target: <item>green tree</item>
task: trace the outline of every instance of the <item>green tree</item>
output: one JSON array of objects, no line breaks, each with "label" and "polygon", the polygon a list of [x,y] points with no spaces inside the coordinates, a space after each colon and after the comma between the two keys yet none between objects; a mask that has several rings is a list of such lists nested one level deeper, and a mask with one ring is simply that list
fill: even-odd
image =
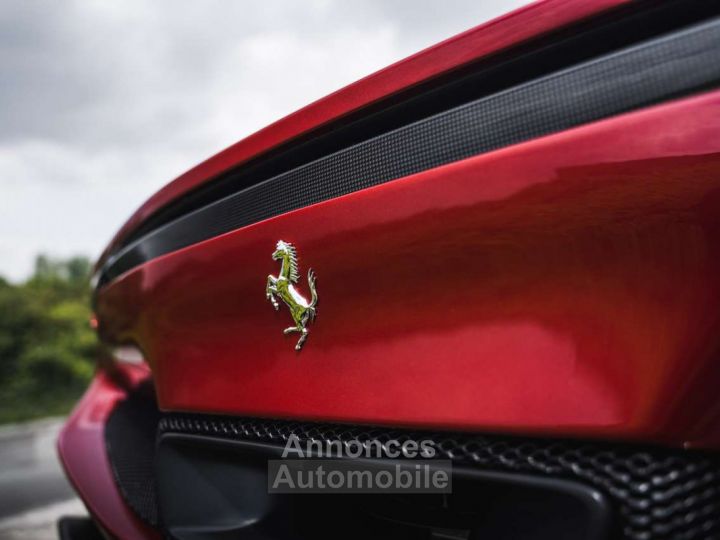
[{"label": "green tree", "polygon": [[87,258],[77,257],[65,260],[38,255],[33,276],[23,284],[13,285],[0,278],[0,403],[0,422],[18,420],[66,412],[80,394],[92,375],[97,346],[94,332],[89,328],[90,308],[89,274],[91,266]]}]

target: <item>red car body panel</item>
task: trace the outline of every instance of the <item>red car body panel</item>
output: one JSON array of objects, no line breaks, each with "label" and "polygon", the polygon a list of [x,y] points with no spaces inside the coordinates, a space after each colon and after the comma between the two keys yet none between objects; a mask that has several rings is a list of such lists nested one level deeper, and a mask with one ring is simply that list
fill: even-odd
[{"label": "red car body panel", "polygon": [[[631,113],[461,161],[263,221],[150,261],[100,290],[97,307],[102,333],[108,339],[138,343],[153,368],[161,409],[479,430],[651,440],[674,444],[718,445],[718,404],[710,387],[720,373],[715,357],[720,338],[720,123],[706,121],[720,113],[720,93],[716,92]],[[298,245],[302,273],[312,266],[318,277],[318,318],[301,353],[292,350],[296,339],[280,333],[291,321],[283,307],[277,314],[264,296],[265,278],[279,269],[270,256],[278,238]]]},{"label": "red car body panel", "polygon": [[614,7],[629,3],[629,0],[541,0],[451,38],[366,77],[295,112],[235,144],[195,167],[168,184],[140,207],[119,231],[99,260],[98,267],[102,264],[111,250],[138,225],[163,206],[225,171],[296,137],[372,103],[466,64]]},{"label": "red car body panel", "polygon": [[97,523],[108,533],[115,537],[126,539],[160,539],[161,535],[139,519],[127,505],[118,491],[107,454],[104,432],[106,422],[115,405],[126,397],[128,390],[149,377],[147,366],[132,366],[119,364],[116,368],[130,386],[121,386],[103,370],[99,371],[63,428],[58,441],[58,450],[67,476]]},{"label": "red car body panel", "polygon": [[[715,356],[720,342],[720,128],[720,94],[714,92],[623,115],[441,167],[269,219],[154,259],[128,272],[98,291],[97,314],[101,338],[111,343],[138,345],[151,365],[161,409],[456,429],[627,439],[720,449],[720,406],[712,392],[720,372]],[[161,207],[235,166],[369,104],[475,60],[629,1],[625,0],[545,0],[465,33],[364,79],[289,116],[207,160],[156,193],[125,223],[99,260],[98,268],[127,235]],[[148,368],[116,365],[130,386],[120,385],[101,368],[64,428],[57,447],[68,475],[93,516],[109,534],[123,538],[159,538],[158,533],[135,517],[118,492],[106,453],[103,430],[110,412],[132,387],[150,375]],[[264,297],[265,278],[279,269],[269,256],[279,238],[297,244],[303,276],[311,266],[318,275],[318,316],[301,353],[293,351],[296,338],[281,335],[290,318],[284,308],[276,313]]]}]

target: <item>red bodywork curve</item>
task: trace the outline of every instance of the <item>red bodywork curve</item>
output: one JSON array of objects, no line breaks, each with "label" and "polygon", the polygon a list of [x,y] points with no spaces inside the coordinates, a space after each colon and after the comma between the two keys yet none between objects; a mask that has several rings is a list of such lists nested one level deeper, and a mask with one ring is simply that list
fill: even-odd
[{"label": "red bodywork curve", "polygon": [[[720,448],[720,407],[712,392],[720,371],[715,355],[718,346],[720,178],[719,92],[612,119],[460,162],[265,221],[151,261],[106,287],[97,298],[101,334],[111,341],[139,343],[153,366],[162,408],[168,409],[471,429],[625,438]],[[293,114],[207,160],[160,190],[129,219],[107,248],[99,263],[140,223],[168,203],[231,168],[362,107],[475,60],[629,1],[625,0],[545,0],[467,32],[364,79]],[[93,515],[111,535],[124,538],[158,538],[128,508],[115,487],[102,433],[110,411],[128,393],[101,370],[64,428],[58,446],[66,472]],[[311,265],[319,276],[318,318],[300,355],[292,350],[296,338],[280,334],[290,319],[284,308],[277,314],[264,297],[265,276],[278,270],[268,256],[279,238],[297,243],[303,275]],[[146,369],[118,366],[134,384],[149,375]]]},{"label": "red bodywork curve", "polygon": [[[720,127],[720,93],[716,92],[620,116],[441,167],[263,221],[159,258],[131,271],[99,292],[97,307],[102,333],[111,340],[137,342],[151,364],[162,409],[477,430],[651,440],[673,444],[718,445],[718,404],[712,388],[720,373],[715,357],[720,340]],[[279,270],[270,256],[279,238],[296,244],[303,276],[312,267],[318,275],[318,316],[302,353],[293,351],[296,335],[284,337],[281,330],[292,322],[286,309],[275,312],[265,298],[265,277]]]},{"label": "red bodywork curve", "polygon": [[460,34],[405,59],[327,96],[272,124],[212,157],[179,177],[160,190],[136,211],[116,235],[98,261],[98,267],[102,265],[110,252],[138,225],[163,206],[227,170],[292,139],[381,99],[481,58],[614,7],[627,4],[630,0],[542,0]]},{"label": "red bodywork curve", "polygon": [[[160,540],[161,535],[140,520],[124,501],[117,489],[106,451],[104,432],[106,422],[115,405],[126,397],[128,391],[115,383],[102,369],[97,374],[81,400],[77,405],[62,430],[58,442],[58,451],[67,476],[97,523],[111,536],[130,540],[137,539]],[[117,365],[117,370],[129,384],[128,388],[132,388],[151,375],[146,366]]]}]

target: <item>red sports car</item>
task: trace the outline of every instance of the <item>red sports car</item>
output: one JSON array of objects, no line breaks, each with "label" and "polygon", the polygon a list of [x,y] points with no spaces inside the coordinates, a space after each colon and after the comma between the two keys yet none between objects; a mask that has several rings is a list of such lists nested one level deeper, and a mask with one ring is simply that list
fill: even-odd
[{"label": "red sports car", "polygon": [[[544,0],[443,42],[320,100],[219,153],[154,194],[119,231],[98,261],[94,302],[97,331],[105,349],[92,383],[65,426],[58,443],[62,463],[97,527],[110,537],[199,539],[384,538],[423,539],[720,539],[720,145],[720,4],[706,0]],[[441,490],[280,489],[272,474],[288,460],[310,471],[321,456],[333,467],[422,463],[448,480]],[[63,538],[79,538],[89,524],[65,520],[60,527]],[[317,448],[303,457],[296,449]],[[374,447],[378,456],[359,455]]]}]

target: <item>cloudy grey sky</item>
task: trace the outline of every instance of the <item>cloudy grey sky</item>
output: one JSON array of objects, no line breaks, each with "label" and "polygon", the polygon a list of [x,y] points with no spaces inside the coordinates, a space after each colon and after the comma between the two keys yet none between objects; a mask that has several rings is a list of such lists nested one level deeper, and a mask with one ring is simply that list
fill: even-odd
[{"label": "cloudy grey sky", "polygon": [[10,0],[0,3],[0,275],[21,281],[31,272],[35,254],[42,252],[59,257],[82,253],[94,258],[130,214],[157,189],[200,161],[279,118],[355,80],[434,43],[525,4],[528,0],[310,0],[306,1],[174,0],[77,0]]}]

